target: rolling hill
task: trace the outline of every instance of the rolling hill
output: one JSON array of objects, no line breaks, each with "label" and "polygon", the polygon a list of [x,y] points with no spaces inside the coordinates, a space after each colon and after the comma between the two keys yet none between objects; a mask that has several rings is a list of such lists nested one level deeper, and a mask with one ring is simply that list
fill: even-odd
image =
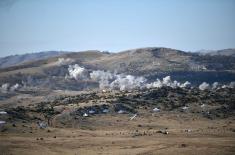
[{"label": "rolling hill", "polygon": [[75,80],[73,79],[69,80],[65,78],[68,73],[68,69],[69,65],[77,64],[82,67],[86,68],[87,72],[90,72],[94,70],[100,70],[109,71],[113,73],[138,76],[142,76],[146,78],[150,81],[156,80],[156,78],[161,78],[169,74],[174,80],[181,81],[187,80],[194,84],[198,84],[204,81],[211,83],[216,81],[221,82],[228,82],[235,81],[235,57],[230,56],[223,54],[207,54],[203,55],[199,53],[192,53],[174,49],[158,47],[150,47],[148,48],[141,48],[123,51],[118,53],[112,53],[96,51],[89,51],[61,53],[57,53],[59,56],[51,56],[48,58],[38,60],[30,59],[26,62],[22,61],[19,65],[17,65],[0,69],[0,78],[1,84],[8,83],[22,83],[22,81],[26,82],[30,85],[50,88],[55,89],[76,89],[90,88],[93,83],[90,79]]},{"label": "rolling hill", "polygon": [[31,53],[20,55],[14,55],[0,58],[0,68],[2,68],[18,65],[25,62],[38,60],[45,59],[51,57],[58,56],[65,53],[66,52],[52,51],[49,51],[45,52]]}]

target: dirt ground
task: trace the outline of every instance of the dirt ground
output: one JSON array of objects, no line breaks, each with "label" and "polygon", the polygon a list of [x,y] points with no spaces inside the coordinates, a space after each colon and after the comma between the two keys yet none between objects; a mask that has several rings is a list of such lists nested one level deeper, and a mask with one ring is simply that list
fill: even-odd
[{"label": "dirt ground", "polygon": [[84,155],[101,154],[130,155],[134,154],[143,155],[165,155],[169,154],[180,155],[184,154],[195,155],[199,154],[202,155],[231,155],[235,154],[235,117],[231,117],[226,119],[220,119],[212,120],[191,114],[163,112],[153,114],[140,114],[132,120],[130,120],[130,115],[126,114],[106,115],[98,115],[95,117],[88,117],[79,122],[75,122],[72,128],[68,128],[58,127],[54,124],[55,127],[50,127],[43,129],[39,129],[35,123],[19,122],[12,124],[7,124],[2,128],[2,132],[0,134],[0,155],[17,155],[21,154],[26,155],[43,155],[48,154],[55,155],[59,154],[68,155]]}]

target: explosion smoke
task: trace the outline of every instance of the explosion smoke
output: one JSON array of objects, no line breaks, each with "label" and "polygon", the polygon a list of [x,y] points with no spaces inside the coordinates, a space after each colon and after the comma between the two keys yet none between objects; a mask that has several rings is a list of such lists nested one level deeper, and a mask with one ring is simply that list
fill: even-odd
[{"label": "explosion smoke", "polygon": [[85,69],[86,68],[81,67],[77,64],[73,65],[69,65],[69,68],[68,69],[69,75],[66,75],[66,78],[73,78],[77,80],[80,78],[82,78],[82,75]]},{"label": "explosion smoke", "polygon": [[3,84],[2,83],[1,90],[0,88],[1,92],[5,93],[8,92],[9,86],[11,86],[7,83]]},{"label": "explosion smoke", "polygon": [[[176,87],[185,88],[189,88],[191,85],[191,83],[187,81],[183,83],[181,83],[177,81],[172,81],[170,76],[167,76],[162,79],[162,81],[159,79],[151,83],[147,83],[147,79],[141,76],[137,76],[121,74],[112,73],[109,71],[105,71],[99,70],[93,71],[88,74],[84,74],[89,72],[85,69],[86,68],[81,67],[77,64],[74,65],[69,65],[68,72],[69,70],[69,75],[65,76],[68,78],[73,78],[77,80],[85,80],[90,79],[94,81],[99,83],[99,88],[103,90],[105,89],[118,90],[122,91],[127,90],[139,89],[146,88],[160,88],[166,86],[173,88],[178,88]],[[202,90],[210,89],[210,85],[208,83],[204,82],[203,83],[199,85],[199,89]],[[224,87],[227,87],[232,88],[235,86],[235,82],[232,82],[228,85],[224,85]],[[217,89],[219,84],[217,83],[219,82],[216,82],[212,84],[212,89]]]},{"label": "explosion smoke", "polygon": [[90,78],[95,81],[98,81],[99,83],[99,87],[100,89],[104,89],[109,88],[109,81],[113,79],[114,79],[114,74],[112,74],[112,73],[99,70],[98,71],[94,71],[90,73]]},{"label": "explosion smoke", "polygon": [[56,65],[59,65],[57,66],[72,64],[70,63],[74,62],[74,60],[70,58],[65,58],[67,59],[63,58],[58,58],[57,63],[56,61]]},{"label": "explosion smoke", "polygon": [[205,90],[210,88],[210,85],[208,83],[204,82],[203,83],[199,85],[199,89],[201,90]]},{"label": "explosion smoke", "polygon": [[10,87],[10,91],[12,91],[12,92],[17,90],[21,87],[20,86],[17,82],[16,84]]},{"label": "explosion smoke", "polygon": [[171,79],[171,77],[169,76],[165,76],[167,77],[164,77],[162,81],[158,79],[154,82],[149,84],[146,84],[146,87],[149,88],[160,88],[164,86],[166,86],[174,88],[180,87],[183,88],[187,87],[191,85],[191,83],[187,81],[185,83],[181,84],[180,82],[176,81],[176,80],[172,82]]},{"label": "explosion smoke", "polygon": [[212,85],[212,89],[217,89],[219,85],[219,83],[218,82],[214,82]]},{"label": "explosion smoke", "polygon": [[110,88],[113,89],[118,89],[122,91],[126,90],[130,90],[138,88],[140,88],[144,87],[146,80],[144,77],[137,77],[130,75],[116,75],[116,79],[111,83],[110,84]]},{"label": "explosion smoke", "polygon": [[13,92],[19,89],[20,88],[20,84],[16,83],[16,84],[10,87],[10,84],[8,83],[4,83],[6,84],[2,84],[2,86],[0,88],[0,92],[4,93],[8,93],[8,91],[9,91]]}]

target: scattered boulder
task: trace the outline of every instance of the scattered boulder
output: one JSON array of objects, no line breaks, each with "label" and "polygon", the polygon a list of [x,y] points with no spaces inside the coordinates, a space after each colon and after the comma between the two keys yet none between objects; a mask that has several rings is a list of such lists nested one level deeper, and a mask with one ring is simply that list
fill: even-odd
[{"label": "scattered boulder", "polygon": [[154,107],[153,112],[160,112],[160,109],[159,108],[155,108]]}]

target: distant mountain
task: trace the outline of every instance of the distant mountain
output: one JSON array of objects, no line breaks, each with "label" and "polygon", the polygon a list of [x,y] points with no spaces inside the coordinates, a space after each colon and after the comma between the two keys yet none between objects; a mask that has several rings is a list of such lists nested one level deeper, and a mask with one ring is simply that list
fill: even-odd
[{"label": "distant mountain", "polygon": [[225,49],[221,50],[204,50],[196,51],[199,53],[203,55],[209,55],[214,56],[218,55],[225,56],[230,56],[235,57],[235,49]]},{"label": "distant mountain", "polygon": [[52,51],[48,51],[46,52],[32,53],[20,55],[14,55],[0,58],[0,68],[2,68],[18,65],[25,62],[39,60],[48,58],[56,56],[58,56],[65,53],[66,52]]},{"label": "distant mountain", "polygon": [[[168,48],[151,47],[147,48],[141,48],[124,51],[118,53],[114,53],[102,56],[90,61],[85,58],[81,60],[82,65],[86,65],[100,69],[114,71],[118,72],[123,73],[138,75],[147,75],[155,73],[165,72],[186,71],[235,71],[235,58],[230,56],[224,55],[201,55],[197,53],[186,52],[179,50]],[[79,53],[74,53],[74,55],[79,55]]]}]

